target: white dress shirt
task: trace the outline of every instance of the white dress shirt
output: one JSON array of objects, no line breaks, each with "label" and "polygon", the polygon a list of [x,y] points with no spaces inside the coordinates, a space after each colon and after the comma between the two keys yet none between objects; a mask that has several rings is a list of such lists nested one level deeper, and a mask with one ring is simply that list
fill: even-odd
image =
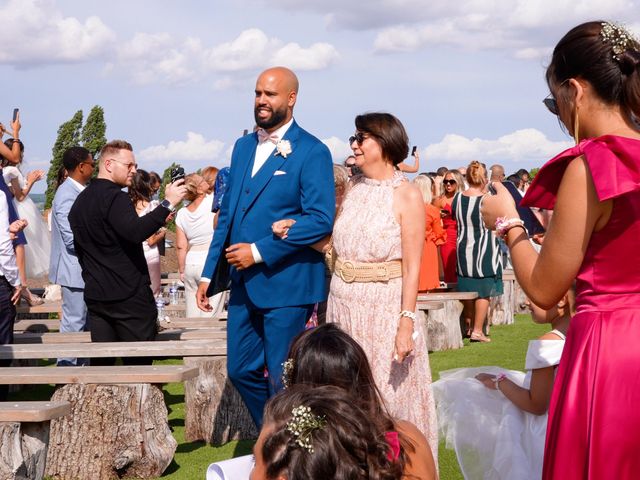
[{"label": "white dress shirt", "polygon": [[19,274],[13,245],[9,231],[9,214],[8,201],[4,192],[0,191],[0,275],[4,276],[13,287],[20,285]]},{"label": "white dress shirt", "polygon": [[[257,144],[251,176],[253,178],[271,156],[277,145],[270,140],[266,140]],[[294,119],[292,117],[288,122],[270,134],[278,138],[276,141],[282,139],[292,124]],[[254,242],[250,246],[255,264],[264,262]],[[206,277],[201,277],[201,281],[209,282],[212,280]]]},{"label": "white dress shirt", "polygon": [[[271,140],[266,140],[262,142],[259,142],[256,148],[256,151],[252,173],[253,178],[273,152],[276,146]],[[293,122],[293,117],[291,120],[270,134],[277,137],[276,141],[282,139]]]}]

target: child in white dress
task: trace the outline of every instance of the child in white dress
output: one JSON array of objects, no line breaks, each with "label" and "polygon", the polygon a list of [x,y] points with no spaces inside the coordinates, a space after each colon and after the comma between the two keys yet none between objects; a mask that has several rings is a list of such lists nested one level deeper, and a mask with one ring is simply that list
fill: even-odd
[{"label": "child in white dress", "polygon": [[462,472],[466,479],[500,480],[504,479],[537,480],[541,478],[548,408],[556,369],[561,357],[566,333],[574,309],[573,292],[568,292],[558,305],[547,311],[529,303],[534,323],[551,323],[552,330],[538,339],[529,342],[525,365],[527,373],[506,370],[499,367],[481,367],[450,370],[441,372],[440,379],[432,384],[436,405],[441,435],[446,439],[447,446],[454,449]]},{"label": "child in white dress", "polygon": [[[16,167],[7,161],[3,161],[2,175],[5,182],[13,195],[13,201],[19,218],[27,220],[28,225],[24,232],[27,243],[24,247],[24,255],[16,251],[22,284],[26,286],[27,278],[36,278],[44,275],[48,272],[50,257],[50,235],[42,213],[37,206],[29,196],[32,186],[44,176],[44,170],[29,171],[25,179],[19,167],[22,162],[25,147],[20,143],[20,161]],[[32,294],[26,287],[21,294],[31,306],[43,303],[43,300]],[[4,144],[11,149],[14,142],[13,139],[7,139]]]}]

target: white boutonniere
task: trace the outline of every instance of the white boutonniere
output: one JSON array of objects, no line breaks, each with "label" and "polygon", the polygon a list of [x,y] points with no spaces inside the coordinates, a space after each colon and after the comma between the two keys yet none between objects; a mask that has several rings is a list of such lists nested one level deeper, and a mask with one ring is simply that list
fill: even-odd
[{"label": "white boutonniere", "polygon": [[290,142],[287,140],[278,140],[277,144],[276,145],[276,155],[280,154],[284,158],[286,159],[288,155],[292,152],[292,148]]}]

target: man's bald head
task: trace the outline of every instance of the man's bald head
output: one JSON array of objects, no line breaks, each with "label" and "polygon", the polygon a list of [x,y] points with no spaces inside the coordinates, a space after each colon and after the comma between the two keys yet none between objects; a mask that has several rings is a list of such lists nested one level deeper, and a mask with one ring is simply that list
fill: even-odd
[{"label": "man's bald head", "polygon": [[254,114],[256,125],[270,132],[274,131],[291,120],[299,86],[298,80],[294,72],[287,68],[283,67],[274,67],[266,70],[260,74],[256,82],[255,95]]},{"label": "man's bald head", "polygon": [[262,76],[272,76],[278,83],[282,82],[282,85],[285,86],[287,90],[295,92],[297,95],[299,88],[299,82],[297,77],[293,71],[285,67],[277,66],[279,67],[273,67],[266,70],[261,73],[258,79],[259,81]]},{"label": "man's bald head", "polygon": [[505,175],[504,167],[503,166],[498,164],[495,164],[490,167],[490,181],[495,182],[493,181],[500,182],[504,181]]}]

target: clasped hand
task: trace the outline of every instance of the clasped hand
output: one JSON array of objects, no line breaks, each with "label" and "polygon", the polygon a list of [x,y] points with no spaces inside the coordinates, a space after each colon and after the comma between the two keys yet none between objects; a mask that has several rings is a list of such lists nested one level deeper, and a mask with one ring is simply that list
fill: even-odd
[{"label": "clasped hand", "polygon": [[239,270],[243,270],[248,268],[255,264],[255,262],[251,248],[251,244],[245,243],[238,243],[228,247],[226,250],[226,258],[229,264]]}]

